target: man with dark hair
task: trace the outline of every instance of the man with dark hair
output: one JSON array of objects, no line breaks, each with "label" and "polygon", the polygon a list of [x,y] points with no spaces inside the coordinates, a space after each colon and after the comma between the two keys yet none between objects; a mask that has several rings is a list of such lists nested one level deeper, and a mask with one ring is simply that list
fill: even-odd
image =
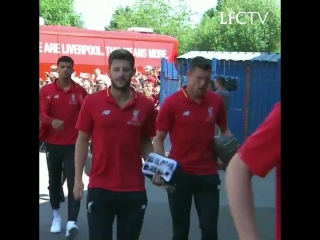
[{"label": "man with dark hair", "polygon": [[155,114],[153,102],[130,87],[131,78],[135,75],[135,63],[134,56],[128,51],[121,48],[112,52],[109,57],[109,73],[111,80],[111,87],[88,96],[84,101],[76,126],[79,131],[75,154],[75,167],[76,171],[74,191],[74,196],[79,199],[82,197],[84,185],[82,179],[83,171],[87,158],[90,136],[94,144],[91,171],[89,177],[89,182],[87,198],[87,212],[89,231],[89,240],[112,240],[112,228],[115,217],[117,218],[117,239],[126,240],[138,240],[141,232],[145,212],[147,205],[147,199],[144,182],[144,177],[141,170],[142,166],[141,157],[146,158],[153,150],[151,138],[155,136]]},{"label": "man with dark hair", "polygon": [[[169,132],[172,147],[168,158],[176,160],[181,169],[174,191],[168,191],[168,197],[173,229],[173,240],[188,240],[190,221],[190,213],[193,196],[199,219],[202,239],[209,240],[218,240],[217,226],[218,222],[219,204],[219,190],[220,182],[213,150],[214,131],[216,123],[220,128],[221,134],[230,135],[227,125],[225,110],[222,98],[215,93],[207,90],[211,77],[211,62],[202,57],[195,57],[190,61],[188,74],[188,86],[166,98],[163,103],[158,114],[156,125],[156,136],[154,140],[155,153],[165,156],[163,141]],[[153,178],[153,183],[157,185],[163,184],[159,175]]]},{"label": "man with dark hair", "polygon": [[62,56],[57,60],[58,70],[58,78],[52,83],[41,88],[40,93],[40,120],[41,126],[39,131],[40,139],[45,143],[49,176],[49,189],[50,201],[53,212],[53,220],[50,233],[61,233],[61,217],[59,212],[60,204],[60,195],[62,175],[62,168],[64,168],[64,172],[67,179],[68,191],[68,221],[66,227],[66,238],[72,239],[78,234],[78,228],[76,224],[80,208],[80,201],[74,199],[73,193],[74,181],[74,160],[75,144],[78,132],[75,126],[82,103],[87,93],[83,87],[72,81],[71,76],[73,72],[74,60],[67,56]]}]

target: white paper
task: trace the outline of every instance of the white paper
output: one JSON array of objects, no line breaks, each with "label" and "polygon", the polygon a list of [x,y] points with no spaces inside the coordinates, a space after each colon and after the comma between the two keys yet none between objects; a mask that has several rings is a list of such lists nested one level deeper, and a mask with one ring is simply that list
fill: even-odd
[{"label": "white paper", "polygon": [[177,162],[174,160],[167,158],[155,153],[150,153],[145,161],[145,162],[142,167],[142,173],[145,174],[149,175],[153,175],[156,173],[160,173],[162,178],[167,182],[170,181],[171,178],[177,166]]}]

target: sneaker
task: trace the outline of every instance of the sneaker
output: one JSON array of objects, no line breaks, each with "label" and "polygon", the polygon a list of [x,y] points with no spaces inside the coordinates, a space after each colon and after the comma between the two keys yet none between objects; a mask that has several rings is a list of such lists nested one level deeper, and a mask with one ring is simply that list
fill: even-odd
[{"label": "sneaker", "polygon": [[50,232],[54,234],[61,233],[61,219],[55,219],[52,221],[52,225],[50,229]]},{"label": "sneaker", "polygon": [[65,237],[69,240],[73,240],[78,235],[79,229],[75,222],[73,221],[68,221],[67,225],[66,226],[66,233]]}]

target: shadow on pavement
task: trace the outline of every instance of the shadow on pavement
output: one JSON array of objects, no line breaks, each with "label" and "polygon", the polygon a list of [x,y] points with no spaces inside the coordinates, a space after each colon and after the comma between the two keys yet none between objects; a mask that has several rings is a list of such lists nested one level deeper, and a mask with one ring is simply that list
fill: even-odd
[{"label": "shadow on pavement", "polygon": [[[163,189],[155,187],[148,181],[146,182],[148,193],[149,204],[147,208],[143,229],[141,235],[140,240],[171,240],[171,225],[170,214],[167,202],[166,194]],[[60,234],[50,234],[49,230],[51,225],[52,215],[50,205],[47,201],[39,205],[40,211],[40,240],[60,240],[64,239],[67,208],[67,202],[61,204],[61,212],[63,220],[63,232]],[[265,240],[274,240],[274,226],[275,210],[271,207],[258,207],[256,210],[256,216],[261,236]],[[221,206],[219,220],[219,240],[234,240],[238,239],[236,231],[230,213],[228,206]],[[78,225],[80,229],[80,233],[77,239],[80,240],[87,240],[88,236],[85,203],[85,197],[83,198],[78,221]],[[191,217],[189,240],[200,240],[200,231],[198,227],[198,221],[196,212],[194,206],[193,207]],[[45,200],[49,200],[47,194],[39,194],[39,198]],[[114,235],[114,240],[117,238]]]}]

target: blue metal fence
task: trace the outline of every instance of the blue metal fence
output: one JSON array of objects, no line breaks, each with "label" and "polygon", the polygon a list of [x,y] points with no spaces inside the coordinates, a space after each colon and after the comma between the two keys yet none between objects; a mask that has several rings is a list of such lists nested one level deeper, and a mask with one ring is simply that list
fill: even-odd
[{"label": "blue metal fence", "polygon": [[[240,143],[244,141],[246,137],[250,135],[264,119],[270,111],[273,105],[280,100],[280,54],[242,53],[234,53],[206,52],[208,54],[218,55],[219,59],[206,56],[205,57],[212,60],[212,78],[218,75],[237,77],[238,83],[238,88],[236,92],[231,92],[232,98],[228,112],[228,123],[229,127]],[[173,63],[168,62],[164,59],[162,60],[161,71],[161,79],[160,104],[168,96],[179,90],[182,86],[187,84],[186,74],[191,57],[178,59],[177,70]],[[168,137],[165,141],[165,150],[169,153],[171,146]],[[235,60],[225,60],[220,58],[227,54],[226,59],[231,59],[235,58]],[[202,56],[202,52],[198,52],[196,56]],[[195,54],[190,55],[195,57]]]},{"label": "blue metal fence", "polygon": [[248,135],[251,135],[264,119],[270,111],[276,102],[280,101],[281,86],[280,73],[281,64],[272,62],[252,62],[250,82],[250,89],[249,112],[249,116]]},{"label": "blue metal fence", "polygon": [[[163,59],[161,61],[161,70],[160,79],[161,83],[160,94],[160,104],[162,104],[164,99],[174,93],[178,91],[181,87],[183,81],[181,77],[179,79],[179,76],[174,64],[166,61],[167,60]],[[171,147],[170,140],[169,141],[169,136],[168,134],[165,140],[164,145],[164,146],[166,153],[170,151]]]}]

